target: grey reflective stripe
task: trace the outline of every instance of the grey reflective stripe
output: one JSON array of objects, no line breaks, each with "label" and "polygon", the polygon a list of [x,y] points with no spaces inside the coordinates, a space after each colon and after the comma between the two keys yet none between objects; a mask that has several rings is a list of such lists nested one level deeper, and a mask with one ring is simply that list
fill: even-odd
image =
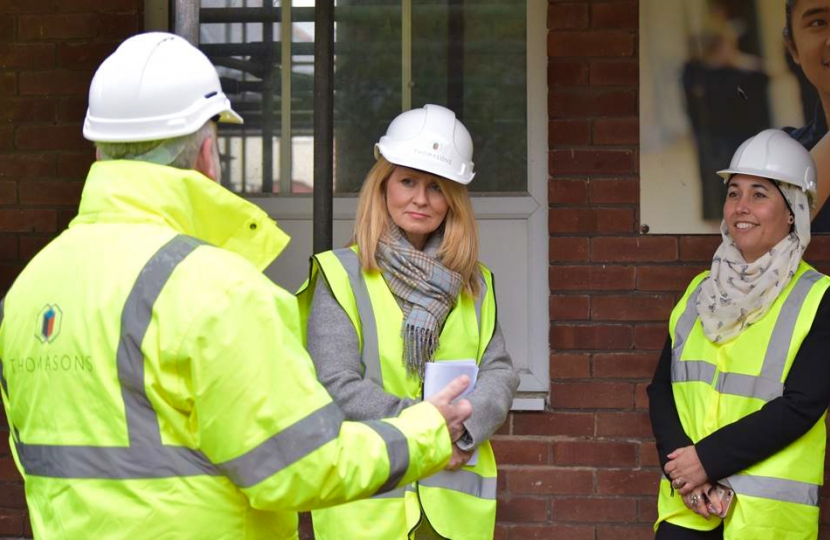
[{"label": "grey reflective stripe", "polygon": [[764,378],[780,382],[783,378],[787,356],[789,350],[798,316],[811,289],[824,276],[813,270],[807,270],[802,275],[794,286],[783,305],[776,321],[770,341],[768,345],[761,373]]},{"label": "grey reflective stripe", "polygon": [[712,364],[699,360],[688,360],[684,361],[680,361],[672,365],[672,382],[702,382],[711,385],[715,377],[716,367]]},{"label": "grey reflective stripe", "polygon": [[365,369],[364,377],[383,387],[383,383],[379,351],[379,345],[377,329],[373,308],[368,292],[357,255],[352,249],[345,248],[332,251],[338,259],[348,275],[358,310],[361,326],[362,342],[361,361]]},{"label": "grey reflective stripe", "polygon": [[162,289],[177,266],[197,247],[204,243],[190,237],[179,235],[163,246],[144,266],[126,300],[121,317],[121,334],[117,352],[117,364],[128,429],[130,445],[142,444],[161,445],[161,436],[157,417],[146,394],[144,375],[144,357],[141,347],[152,317],[153,307]]},{"label": "grey reflective stripe", "polygon": [[487,283],[482,274],[480,277],[481,289],[478,295],[475,300],[475,308],[476,316],[478,327],[479,335],[481,334],[482,328],[482,317],[481,312],[484,299],[488,291]]},{"label": "grey reflective stripe", "polygon": [[408,485],[383,493],[377,494],[371,497],[371,499],[386,499],[401,498],[405,497],[405,492],[415,492],[416,490],[413,484],[406,484]]},{"label": "grey reflective stripe", "polygon": [[[782,305],[767,346],[761,372],[758,376],[735,373],[719,373],[714,387],[720,393],[760,399],[767,402],[783,395],[784,387],[782,382],[788,354],[791,345],[798,316],[810,291],[815,284],[822,279],[823,275],[813,270],[808,270],[800,276]],[[685,343],[697,317],[695,302],[700,290],[699,285],[689,298],[685,310],[675,328],[675,343],[672,350],[672,382],[698,381],[711,383],[715,372],[715,366],[702,361],[681,361],[680,357]]]},{"label": "grey reflective stripe", "polygon": [[216,475],[221,474],[201,452],[184,447],[163,446],[156,414],[149,401],[144,384],[144,359],[141,346],[152,316],[153,306],[162,288],[180,262],[202,243],[190,237],[179,235],[160,248],[144,266],[126,300],[121,319],[121,334],[116,359],[125,407],[130,447],[33,445],[20,442],[16,443],[21,462],[28,475],[70,478],[156,478],[177,476]]},{"label": "grey reflective stripe", "polygon": [[814,506],[818,506],[820,485],[779,478],[743,475],[736,475],[728,478],[728,483],[737,494],[769,499],[773,500]]},{"label": "grey reflective stripe", "polygon": [[465,470],[458,471],[443,471],[419,481],[419,484],[426,487],[441,488],[461,492],[481,499],[496,500],[497,479],[494,477],[483,477],[471,471]]},{"label": "grey reflective stripe", "polygon": [[396,427],[386,422],[377,420],[364,422],[368,426],[377,432],[384,441],[386,445],[389,463],[389,477],[385,483],[380,487],[377,493],[382,493],[394,489],[400,482],[408,469],[410,458],[407,440],[403,433]]},{"label": "grey reflective stripe", "polygon": [[684,362],[680,359],[686,340],[691,332],[697,318],[697,314],[695,303],[700,292],[701,288],[700,283],[688,298],[684,311],[675,326],[674,339],[672,350],[672,382],[699,381],[699,378],[683,379],[685,368],[680,367]]},{"label": "grey reflective stripe", "polygon": [[794,285],[783,305],[777,318],[767,347],[760,375],[756,376],[734,373],[720,373],[716,385],[716,390],[722,393],[760,399],[767,402],[783,395],[784,389],[783,379],[789,350],[791,345],[798,316],[810,291],[815,284],[822,279],[823,275],[813,270],[805,271]]},{"label": "grey reflective stripe", "polygon": [[757,398],[767,402],[779,397],[783,394],[784,384],[776,380],[769,380],[759,376],[755,376],[736,373],[720,373],[715,387],[718,392],[726,394]]},{"label": "grey reflective stripe", "polygon": [[116,479],[161,478],[204,475],[217,475],[218,471],[200,452],[183,447],[161,446],[102,447],[86,446],[31,445],[19,442],[15,444],[23,466],[28,475],[61,478]]},{"label": "grey reflective stripe", "polygon": [[338,436],[344,415],[333,402],[285,429],[245,454],[218,466],[212,463],[199,451],[179,446],[166,446],[162,444],[157,416],[147,396],[144,381],[144,357],[141,347],[152,317],[153,307],[162,289],[178,265],[203,242],[181,234],[166,244],[145,264],[127,298],[121,318],[122,326],[116,361],[125,407],[129,437],[129,447],[71,446],[16,444],[24,469],[30,475],[69,478],[158,478],[224,474],[242,488],[254,485],[302,458]]},{"label": "grey reflective stripe", "polygon": [[286,428],[243,455],[218,465],[219,469],[237,485],[241,487],[250,487],[284,469],[338,437],[344,416],[341,410],[334,402],[330,403]]}]

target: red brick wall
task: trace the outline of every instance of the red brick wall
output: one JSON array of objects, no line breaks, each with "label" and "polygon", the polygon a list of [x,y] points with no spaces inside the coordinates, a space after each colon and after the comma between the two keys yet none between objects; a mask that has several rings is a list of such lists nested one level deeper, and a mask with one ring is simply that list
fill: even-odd
[{"label": "red brick wall", "polygon": [[[86,96],[93,71],[124,37],[140,31],[143,15],[143,0],[0,0],[0,291],[6,291],[23,266],[37,251],[66,226],[76,213],[84,177],[94,157],[93,146],[81,137],[81,126],[86,107]],[[0,537],[31,536],[21,483],[9,452],[6,434],[0,437]]]},{"label": "red brick wall", "polygon": [[[548,16],[550,270],[551,408],[544,413],[513,413],[494,441],[500,464],[498,539],[626,540],[651,537],[658,472],[656,455],[650,435],[645,388],[665,338],[668,313],[691,277],[706,267],[720,238],[709,236],[654,236],[639,234],[637,0],[550,0]],[[70,221],[76,210],[82,180],[94,153],[79,133],[91,71],[122,38],[140,29],[142,0],[0,0],[0,290],[5,290],[27,260]],[[0,442],[0,536],[30,535],[22,489],[3,436]],[[830,237],[815,238],[806,257],[824,271],[830,270]],[[821,537],[830,537],[825,525]]]},{"label": "red brick wall", "polygon": [[[708,267],[720,236],[646,235],[639,232],[638,63],[638,2],[634,0],[549,0],[548,15],[549,177],[551,406],[545,413],[513,413],[494,443],[500,466],[498,539],[519,540],[559,538],[573,540],[625,540],[653,538],[659,465],[652,439],[645,391],[667,334],[667,318],[692,276]],[[814,238],[806,258],[826,273],[830,265],[830,237]],[[830,538],[826,516],[820,537]],[[666,204],[684,204],[668,195]]]}]

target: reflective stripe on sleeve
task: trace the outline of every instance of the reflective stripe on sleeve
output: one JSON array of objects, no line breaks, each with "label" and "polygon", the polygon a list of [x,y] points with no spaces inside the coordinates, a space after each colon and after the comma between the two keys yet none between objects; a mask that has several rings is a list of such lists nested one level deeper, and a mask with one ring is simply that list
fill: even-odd
[{"label": "reflective stripe on sleeve", "polygon": [[472,471],[464,470],[456,471],[443,471],[419,481],[420,486],[447,489],[467,494],[482,499],[496,500],[497,478],[493,477],[483,477]]},{"label": "reflective stripe on sleeve", "polygon": [[364,422],[364,424],[370,427],[378,433],[384,441],[386,445],[389,464],[389,478],[376,493],[382,493],[393,489],[398,485],[408,469],[410,459],[408,446],[406,438],[398,428],[389,423],[378,420]]},{"label": "reflective stripe on sleeve", "polygon": [[750,475],[736,475],[728,478],[728,483],[737,494],[769,499],[773,500],[814,506],[818,506],[820,485],[779,478]]},{"label": "reflective stripe on sleeve", "polygon": [[338,437],[344,416],[341,410],[333,401],[313,413],[301,419],[268,439],[253,449],[238,457],[217,465],[219,469],[237,485],[241,487],[250,487],[283,470]]}]

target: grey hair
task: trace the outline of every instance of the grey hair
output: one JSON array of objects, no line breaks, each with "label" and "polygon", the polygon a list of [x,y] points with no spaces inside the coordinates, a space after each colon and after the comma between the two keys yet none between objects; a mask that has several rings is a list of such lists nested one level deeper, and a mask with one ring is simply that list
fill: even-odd
[{"label": "grey hair", "polygon": [[95,142],[101,160],[127,160],[142,161],[184,169],[191,169],[195,166],[201,147],[205,140],[215,137],[216,132],[212,122],[208,121],[194,133],[179,137],[151,141],[115,143],[109,142]]}]

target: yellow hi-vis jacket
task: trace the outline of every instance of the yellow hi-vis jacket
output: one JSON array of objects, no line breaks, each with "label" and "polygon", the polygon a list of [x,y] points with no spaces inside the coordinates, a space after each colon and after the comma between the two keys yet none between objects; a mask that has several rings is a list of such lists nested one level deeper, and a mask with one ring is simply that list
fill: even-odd
[{"label": "yellow hi-vis jacket", "polygon": [[289,240],[264,212],[196,172],[143,163],[118,161],[95,163],[87,179],[77,219],[27,266],[4,299],[0,338],[3,402],[10,426],[10,444],[22,476],[34,534],[38,538],[297,539],[297,511],[334,504],[407,485],[419,477],[441,470],[452,453],[445,421],[434,406],[424,403],[403,412],[399,418],[366,423],[348,422],[315,377],[314,365],[302,346],[296,299],[260,273]]},{"label": "yellow hi-vis jacket", "polygon": [[[457,471],[442,471],[430,477],[369,499],[312,512],[316,540],[405,540],[422,519],[422,509],[434,530],[442,536],[454,540],[484,540],[493,538],[496,512],[497,467],[490,442],[486,441],[478,447],[478,460],[476,466],[465,466]],[[361,271],[356,247],[352,247],[318,254],[313,258],[311,279],[300,295],[301,312],[309,308],[317,276],[322,274],[336,299],[349,317],[357,332],[364,375],[389,393],[401,398],[420,399],[423,393],[420,378],[408,376],[402,361],[403,349],[401,330],[403,319],[401,309],[380,273]],[[435,360],[474,359],[479,363],[494,332],[496,306],[493,292],[492,273],[482,265],[482,291],[476,299],[462,293],[443,327]]]},{"label": "yellow hi-vis jacket", "polygon": [[[810,330],[821,300],[830,283],[829,279],[802,261],[795,275],[764,317],[743,331],[737,338],[722,344],[714,344],[704,336],[695,305],[706,271],[694,279],[671,315],[670,330],[672,341],[672,389],[682,425],[686,433],[695,443],[713,432],[758,410],[766,403],[782,395],[785,381],[801,344]],[[788,540],[816,539],[818,532],[819,508],[819,489],[823,481],[826,435],[824,415],[808,432],[783,450],[726,479],[717,479],[731,485],[736,495],[732,508],[724,521],[724,538],[729,539]],[[708,521],[686,508],[680,496],[672,491],[668,480],[664,476],[660,484],[657,525],[664,520],[683,527],[699,530],[712,530],[722,521],[713,515]]]}]

